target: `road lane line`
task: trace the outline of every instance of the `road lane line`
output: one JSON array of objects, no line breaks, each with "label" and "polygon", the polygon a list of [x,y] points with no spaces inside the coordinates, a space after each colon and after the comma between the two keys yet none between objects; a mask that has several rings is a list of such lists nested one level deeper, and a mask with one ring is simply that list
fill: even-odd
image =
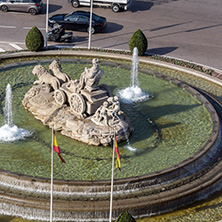
[{"label": "road lane line", "polygon": [[19,50],[21,50],[24,49],[19,46],[13,43],[10,43],[8,44],[15,48]]},{"label": "road lane line", "polygon": [[0,28],[13,28],[13,29],[17,27],[15,26],[0,26]]},{"label": "road lane line", "polygon": [[[23,27],[23,29],[28,29],[29,30],[33,28],[31,27]],[[39,28],[37,29],[45,31],[47,29],[45,28]]]},{"label": "road lane line", "polygon": [[4,41],[0,41],[0,44],[8,44],[12,43],[17,44],[24,44],[26,43],[18,42],[12,42]]}]

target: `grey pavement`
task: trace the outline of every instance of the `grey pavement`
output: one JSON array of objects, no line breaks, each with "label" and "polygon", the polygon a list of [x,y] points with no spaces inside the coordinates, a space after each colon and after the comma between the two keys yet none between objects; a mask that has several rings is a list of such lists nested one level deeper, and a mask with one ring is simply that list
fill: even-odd
[{"label": "grey pavement", "polygon": [[[128,42],[131,36],[137,29],[142,29],[148,40],[148,53],[158,54],[177,58],[201,64],[222,70],[222,44],[220,44],[222,31],[222,3],[218,0],[134,0],[129,11],[117,13],[113,13],[111,9],[94,7],[93,12],[106,17],[108,21],[107,32],[96,34],[92,36],[92,47],[101,48],[108,48],[128,50]],[[10,33],[15,33],[15,37],[14,42],[17,42],[18,47],[25,48],[24,39],[30,25],[38,18],[38,25],[44,33],[45,21],[45,14],[43,13],[37,17],[30,17],[30,21],[25,20],[26,15],[15,15],[20,18],[15,31],[10,29]],[[68,3],[64,2],[63,6],[61,6],[60,0],[50,0],[50,15],[59,13],[68,12],[75,9],[71,7]],[[75,37],[75,42],[68,47],[88,47],[88,35],[84,32],[73,32]],[[5,50],[14,50],[15,45],[4,43],[8,41],[13,44],[13,37],[8,38],[6,34],[3,35],[1,31],[3,28],[0,27],[0,52],[6,45],[10,48]],[[0,20],[5,19],[5,13],[0,12]],[[81,7],[80,10],[89,10],[89,7]],[[5,25],[10,25],[10,23],[4,21]],[[14,16],[11,12],[10,17]]]}]

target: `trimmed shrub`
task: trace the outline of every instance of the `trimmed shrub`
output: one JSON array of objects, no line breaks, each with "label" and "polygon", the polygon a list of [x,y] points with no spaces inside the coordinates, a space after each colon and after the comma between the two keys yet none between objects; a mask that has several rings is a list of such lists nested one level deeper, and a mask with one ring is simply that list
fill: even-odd
[{"label": "trimmed shrub", "polygon": [[139,28],[131,37],[129,41],[129,48],[132,54],[134,47],[137,47],[138,51],[138,55],[143,56],[146,51],[148,46],[148,42],[145,36],[141,30]]},{"label": "trimmed shrub", "polygon": [[136,222],[136,220],[126,211],[122,213],[115,222]]},{"label": "trimmed shrub", "polygon": [[26,47],[31,51],[41,51],[43,49],[44,45],[44,38],[42,34],[39,29],[35,26],[33,26],[31,30],[30,30],[26,36],[25,43],[26,43]]}]

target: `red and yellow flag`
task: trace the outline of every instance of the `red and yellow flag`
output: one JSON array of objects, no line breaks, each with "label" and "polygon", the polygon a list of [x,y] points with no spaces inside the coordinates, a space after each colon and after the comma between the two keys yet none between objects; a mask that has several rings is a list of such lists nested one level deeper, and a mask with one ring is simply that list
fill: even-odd
[{"label": "red and yellow flag", "polygon": [[58,153],[59,158],[60,158],[63,163],[66,163],[64,159],[62,158],[60,149],[58,145],[55,133],[55,130],[53,130],[53,152],[54,150],[57,154]]},{"label": "red and yellow flag", "polygon": [[116,135],[115,137],[115,151],[117,156],[116,161],[116,167],[121,171],[120,155],[119,154],[117,140]]}]

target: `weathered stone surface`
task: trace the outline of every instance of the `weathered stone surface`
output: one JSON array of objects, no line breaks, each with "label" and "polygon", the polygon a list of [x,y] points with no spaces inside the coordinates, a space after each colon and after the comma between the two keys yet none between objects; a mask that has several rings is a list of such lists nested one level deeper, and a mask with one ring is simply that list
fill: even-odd
[{"label": "weathered stone surface", "polygon": [[115,133],[118,141],[126,140],[132,130],[130,126],[128,118],[120,108],[118,97],[111,97],[111,91],[107,85],[99,85],[100,79],[104,72],[99,69],[98,60],[93,58],[92,62],[93,66],[89,69],[87,67],[81,75],[80,80],[70,80],[70,77],[62,72],[60,66],[57,61],[53,61],[50,65],[50,74],[45,68],[40,65],[34,66],[33,73],[39,78],[33,83],[36,84],[26,94],[23,100],[23,106],[31,112],[32,112],[36,119],[41,120],[46,125],[50,127],[54,127],[55,130],[61,131],[61,134],[68,136],[76,140],[93,145],[107,145],[111,144]]}]

